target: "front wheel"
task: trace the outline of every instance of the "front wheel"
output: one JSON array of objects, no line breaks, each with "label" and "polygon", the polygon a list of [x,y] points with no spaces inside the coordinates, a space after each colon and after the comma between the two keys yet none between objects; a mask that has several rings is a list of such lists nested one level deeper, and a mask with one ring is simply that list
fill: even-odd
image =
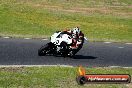
[{"label": "front wheel", "polygon": [[65,57],[67,56],[68,52],[68,46],[66,42],[62,42],[60,45],[61,49],[60,51],[62,56]]},{"label": "front wheel", "polygon": [[50,43],[47,44],[41,47],[38,51],[38,55],[40,56],[44,56],[50,52]]},{"label": "front wheel", "polygon": [[72,50],[68,52],[70,53],[67,55],[71,58],[73,58],[75,54],[74,54]]}]

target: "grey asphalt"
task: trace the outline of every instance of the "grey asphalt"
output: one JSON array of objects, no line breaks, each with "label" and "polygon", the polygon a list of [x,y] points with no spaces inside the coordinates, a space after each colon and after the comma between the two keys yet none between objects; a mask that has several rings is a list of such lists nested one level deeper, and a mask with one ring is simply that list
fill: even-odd
[{"label": "grey asphalt", "polygon": [[103,67],[112,66],[120,66],[131,67],[132,65],[132,45],[128,45],[124,43],[114,43],[106,44],[102,42],[93,42],[85,43],[83,48],[79,51],[75,57],[76,58],[68,58],[49,56],[38,56],[37,52],[40,47],[44,44],[45,44],[50,41],[46,41],[39,39],[28,39],[30,40],[22,39],[16,39],[10,38],[8,39],[0,38],[0,65],[68,65],[77,66],[79,65],[91,67],[92,66],[98,67],[97,66]]}]

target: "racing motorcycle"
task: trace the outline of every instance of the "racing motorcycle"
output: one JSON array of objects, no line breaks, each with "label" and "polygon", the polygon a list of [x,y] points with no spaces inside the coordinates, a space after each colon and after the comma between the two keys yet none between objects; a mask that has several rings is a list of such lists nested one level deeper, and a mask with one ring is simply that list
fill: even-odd
[{"label": "racing motorcycle", "polygon": [[[73,38],[70,34],[59,31],[55,32],[50,38],[50,42],[43,46],[38,50],[38,54],[39,56],[52,55],[57,56],[68,57],[72,57],[76,54],[73,53],[73,49],[71,47],[73,43]],[[84,37],[85,40],[88,40],[86,39],[88,38]]]}]

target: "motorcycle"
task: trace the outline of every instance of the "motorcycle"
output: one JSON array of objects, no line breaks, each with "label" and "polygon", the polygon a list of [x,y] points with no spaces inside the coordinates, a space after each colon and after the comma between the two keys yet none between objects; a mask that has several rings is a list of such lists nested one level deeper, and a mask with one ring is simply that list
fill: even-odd
[{"label": "motorcycle", "polygon": [[[38,54],[39,56],[52,55],[57,56],[68,57],[72,57],[76,54],[73,53],[73,49],[71,47],[73,43],[73,38],[71,34],[70,36],[70,34],[59,31],[55,32],[50,38],[50,42],[43,46],[38,50]],[[84,36],[84,40],[87,40],[86,36],[85,38]]]}]

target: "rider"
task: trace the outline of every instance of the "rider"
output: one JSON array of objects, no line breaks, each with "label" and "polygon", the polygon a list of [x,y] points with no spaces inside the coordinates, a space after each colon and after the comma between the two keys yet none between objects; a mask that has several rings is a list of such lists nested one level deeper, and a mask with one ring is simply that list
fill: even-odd
[{"label": "rider", "polygon": [[80,31],[79,27],[76,27],[70,30],[67,30],[67,29],[61,33],[66,33],[72,36],[73,40],[72,46],[71,47],[73,50],[73,54],[75,54],[82,48],[84,40],[84,33],[83,35],[82,31]]},{"label": "rider", "polygon": [[84,41],[84,33],[83,35],[82,31],[80,31],[79,27],[74,27],[76,28],[73,28],[72,32],[73,30],[73,37],[75,40],[75,46],[74,44],[75,48],[72,49],[74,49],[73,52],[75,54],[82,48]]}]

